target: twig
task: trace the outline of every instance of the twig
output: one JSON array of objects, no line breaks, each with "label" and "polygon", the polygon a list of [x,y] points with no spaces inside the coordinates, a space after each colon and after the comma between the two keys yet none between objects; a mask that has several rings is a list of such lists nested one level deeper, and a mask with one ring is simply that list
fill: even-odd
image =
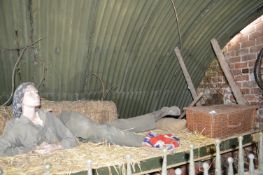
[{"label": "twig", "polygon": [[[23,55],[26,50],[27,49],[31,47],[34,47],[32,46],[41,40],[43,39],[41,37],[40,39],[27,46],[21,48],[17,48],[14,50],[21,49],[22,49],[21,53],[18,58],[14,66],[12,73],[12,86],[11,93],[9,98],[6,102],[1,105],[2,106],[3,106],[7,105],[12,98],[13,96],[15,83],[14,79],[15,81],[15,72],[17,68],[17,66],[21,60]],[[13,50],[15,49],[11,49],[9,50]]]},{"label": "twig", "polygon": [[31,47],[35,44],[45,38],[41,38],[35,41],[29,45],[23,46],[25,47],[13,48],[0,48],[0,50],[11,50],[9,51],[16,50],[21,50],[22,49]]},{"label": "twig", "polygon": [[104,84],[102,80],[97,74],[93,73],[91,74],[96,77],[96,78],[100,80],[102,88],[102,96],[101,100],[103,101],[105,97],[105,88]]},{"label": "twig", "polygon": [[173,0],[171,0],[173,6],[174,12],[176,16],[176,20],[177,24],[178,32],[180,44],[180,47],[181,45],[180,49],[183,50],[183,46],[182,41],[180,28],[178,15],[177,12],[175,4]]},{"label": "twig", "polygon": [[112,91],[110,90],[115,90],[119,87],[114,87],[112,86],[111,88],[106,90],[106,93],[104,97],[105,99],[109,93]]},{"label": "twig", "polygon": [[[38,84],[38,90],[45,79],[45,74],[46,74],[46,67],[43,65],[43,76],[39,84]],[[42,63],[43,64],[43,63]]]}]

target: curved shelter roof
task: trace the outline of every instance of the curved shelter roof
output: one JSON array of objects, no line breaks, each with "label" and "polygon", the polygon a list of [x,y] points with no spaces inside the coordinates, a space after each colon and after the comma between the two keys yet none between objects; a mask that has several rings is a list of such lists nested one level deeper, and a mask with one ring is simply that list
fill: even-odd
[{"label": "curved shelter roof", "polygon": [[180,48],[187,68],[195,86],[199,84],[209,64],[215,57],[210,42],[211,38],[216,38],[222,47],[237,33],[244,27],[263,13],[263,0],[154,0],[42,0],[0,0],[0,98],[2,102],[8,98],[12,88],[12,83],[11,79],[13,68],[24,47],[36,42],[33,46],[26,49],[16,71],[16,86],[23,81],[32,81],[39,85],[41,95],[51,100],[65,100],[96,99],[113,100],[117,105],[120,116],[124,118],[137,115],[158,109],[163,106],[176,105],[180,107],[187,106],[192,100],[191,95],[174,52],[176,45]]}]

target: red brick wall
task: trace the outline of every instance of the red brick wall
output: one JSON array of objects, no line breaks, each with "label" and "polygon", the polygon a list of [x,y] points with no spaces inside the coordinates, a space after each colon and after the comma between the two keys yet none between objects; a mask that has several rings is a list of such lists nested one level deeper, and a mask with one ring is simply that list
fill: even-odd
[{"label": "red brick wall", "polygon": [[[258,114],[263,117],[263,92],[258,86],[255,81],[253,70],[255,61],[259,52],[263,46],[263,16],[261,16],[245,28],[238,34],[224,47],[223,51],[235,81],[240,88],[242,93],[247,101],[251,104],[255,104],[259,106]],[[208,105],[212,104],[229,103],[235,103],[235,100],[218,63],[217,59],[211,63],[209,68],[206,73],[204,78],[200,85],[199,84],[198,92],[205,91],[205,99],[201,102]]]}]

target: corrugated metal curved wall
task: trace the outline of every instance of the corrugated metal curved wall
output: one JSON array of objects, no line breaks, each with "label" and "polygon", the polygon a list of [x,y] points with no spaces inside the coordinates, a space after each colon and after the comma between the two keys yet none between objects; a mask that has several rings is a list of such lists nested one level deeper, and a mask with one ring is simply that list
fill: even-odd
[{"label": "corrugated metal curved wall", "polygon": [[[178,18],[177,22],[172,0],[26,0],[0,0],[0,98],[2,102],[8,98],[11,90],[11,79],[12,71],[19,54],[21,54],[22,49],[17,49],[28,45],[40,39],[41,40],[25,51],[16,73],[16,85],[24,81],[32,81],[39,85],[40,92],[43,97],[53,100],[103,99],[116,101],[120,117],[124,118],[137,115],[158,109],[163,106],[176,105],[182,107],[187,105],[192,101],[191,96],[174,52],[175,46],[180,46],[187,67],[195,85],[199,84],[209,63],[215,58],[209,40],[215,36],[223,47],[228,40],[245,26],[263,13],[263,0],[174,0]],[[102,87],[102,81],[104,86],[104,96]]]}]

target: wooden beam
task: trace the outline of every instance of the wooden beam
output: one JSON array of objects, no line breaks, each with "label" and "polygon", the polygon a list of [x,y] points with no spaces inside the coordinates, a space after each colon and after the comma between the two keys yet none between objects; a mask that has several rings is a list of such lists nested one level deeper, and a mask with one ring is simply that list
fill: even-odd
[{"label": "wooden beam", "polygon": [[177,57],[182,70],[188,85],[188,89],[189,89],[194,100],[197,96],[197,94],[195,90],[194,86],[192,82],[192,80],[189,74],[185,65],[180,51],[178,47],[176,47],[175,50],[174,50]]},{"label": "wooden beam", "polygon": [[211,43],[213,47],[215,53],[219,61],[221,67],[231,88],[236,99],[238,104],[247,104],[247,102],[243,96],[241,92],[239,87],[236,85],[233,77],[230,71],[230,69],[227,63],[219,45],[216,39],[213,38],[211,41]]}]

